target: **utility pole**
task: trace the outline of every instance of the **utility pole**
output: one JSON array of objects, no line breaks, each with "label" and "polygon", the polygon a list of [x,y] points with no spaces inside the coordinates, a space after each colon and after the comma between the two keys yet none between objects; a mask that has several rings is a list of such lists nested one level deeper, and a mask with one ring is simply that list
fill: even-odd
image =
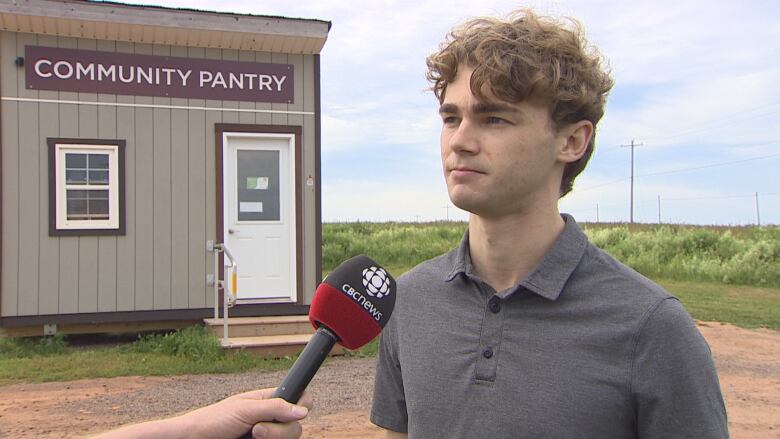
[{"label": "utility pole", "polygon": [[759,228],[761,226],[760,215],[759,203],[758,192],[756,192],[755,195],[756,214],[757,220],[757,224]]},{"label": "utility pole", "polygon": [[619,145],[622,147],[631,147],[631,166],[630,189],[630,223],[634,223],[634,148],[640,146],[644,145],[641,143],[636,144],[632,138],[630,145]]},{"label": "utility pole", "polygon": [[446,220],[449,221],[449,209],[450,207],[447,203],[444,207],[446,210]]},{"label": "utility pole", "polygon": [[661,222],[661,199],[659,194],[658,196],[658,223],[660,226]]},{"label": "utility pole", "polygon": [[597,202],[596,205],[596,222],[598,223],[600,222],[599,213],[599,206]]}]

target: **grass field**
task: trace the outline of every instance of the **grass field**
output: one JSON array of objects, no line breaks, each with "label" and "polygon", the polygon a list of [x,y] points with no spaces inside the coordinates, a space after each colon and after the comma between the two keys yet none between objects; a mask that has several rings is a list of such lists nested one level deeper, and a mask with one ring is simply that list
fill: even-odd
[{"label": "grass field", "polygon": [[[780,287],[780,227],[713,227],[669,225],[585,224],[581,226],[592,242],[626,264],[649,277],[688,281],[700,281],[763,287]],[[461,222],[436,222],[432,223],[328,223],[323,225],[323,267],[330,271],[341,261],[357,254],[367,254],[394,273],[445,252],[457,245],[467,226]]]},{"label": "grass field", "polygon": [[698,320],[723,322],[746,328],[764,328],[780,330],[780,288],[762,288],[705,282],[692,282],[662,279],[657,279],[658,283],[678,297],[692,316]]},{"label": "grass field", "polygon": [[[695,319],[724,322],[747,328],[761,327],[780,330],[780,230],[776,228],[719,228],[705,227],[584,224],[584,228],[593,241],[617,258],[658,282],[680,299]],[[193,327],[169,334],[152,334],[119,346],[84,349],[70,346],[62,336],[49,339],[0,339],[0,385],[23,381],[35,382],[135,375],[173,375],[193,373],[229,373],[260,369],[273,370],[289,368],[294,359],[265,360],[242,353],[226,354],[220,349],[217,340],[200,327]],[[443,253],[457,245],[466,227],[465,223],[442,222],[425,224],[375,223],[325,224],[323,232],[323,263],[325,272],[331,270],[340,262],[356,254],[368,254],[398,276],[422,261]],[[351,355],[368,356],[376,354],[376,342]]]}]

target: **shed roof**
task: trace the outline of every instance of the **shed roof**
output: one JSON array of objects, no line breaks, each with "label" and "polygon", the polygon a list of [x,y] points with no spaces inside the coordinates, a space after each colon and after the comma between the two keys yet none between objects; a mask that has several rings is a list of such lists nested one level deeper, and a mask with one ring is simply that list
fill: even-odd
[{"label": "shed roof", "polygon": [[136,5],[113,2],[99,2],[84,0],[0,0],[0,30],[34,33],[59,36],[158,44],[299,54],[318,54],[324,46],[331,23],[321,20],[216,12],[198,10]]}]

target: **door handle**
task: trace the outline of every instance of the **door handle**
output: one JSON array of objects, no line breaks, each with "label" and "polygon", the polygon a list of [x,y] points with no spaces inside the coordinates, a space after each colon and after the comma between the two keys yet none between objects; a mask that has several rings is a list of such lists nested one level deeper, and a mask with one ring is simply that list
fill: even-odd
[{"label": "door handle", "polygon": [[237,232],[236,230],[232,229],[228,229],[228,233],[231,234],[233,234]]}]

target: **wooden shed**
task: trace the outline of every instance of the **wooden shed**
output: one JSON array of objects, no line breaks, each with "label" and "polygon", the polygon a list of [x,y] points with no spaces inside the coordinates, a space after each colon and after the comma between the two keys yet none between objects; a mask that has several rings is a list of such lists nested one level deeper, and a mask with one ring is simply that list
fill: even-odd
[{"label": "wooden shed", "polygon": [[[0,5],[0,165],[2,202],[0,280],[0,332],[13,335],[173,327],[210,317],[225,296],[232,305],[231,316],[304,316],[321,275],[320,145],[320,54],[331,26],[328,21],[72,0],[1,0]],[[237,282],[230,281],[229,260],[216,250],[226,247],[237,262]],[[220,292],[214,299],[215,268]]]}]

